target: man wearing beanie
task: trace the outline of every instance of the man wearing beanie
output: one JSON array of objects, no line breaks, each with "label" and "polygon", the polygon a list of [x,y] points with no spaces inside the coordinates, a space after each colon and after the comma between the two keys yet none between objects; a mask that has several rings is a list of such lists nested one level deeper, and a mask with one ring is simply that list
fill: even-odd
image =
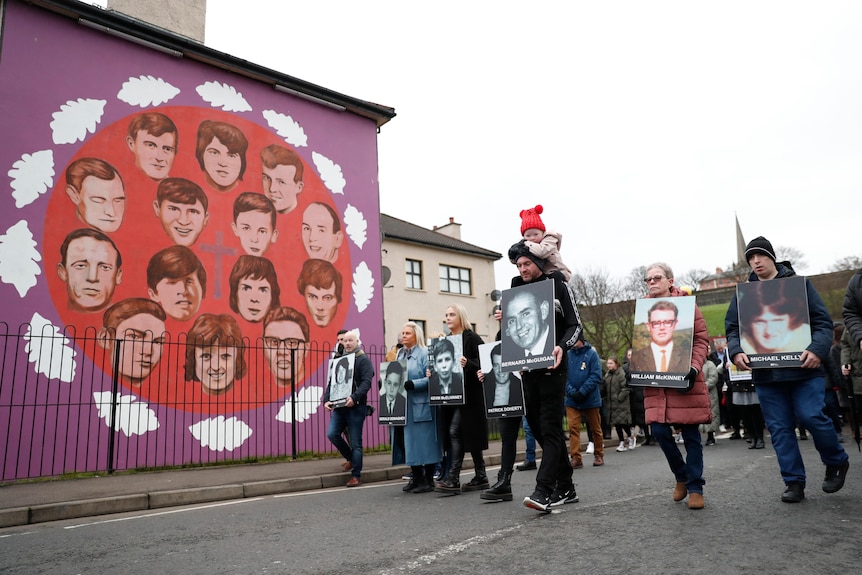
[{"label": "man wearing beanie", "polygon": [[[827,473],[821,487],[825,493],[835,493],[843,487],[849,466],[849,457],[841,445],[831,420],[823,413],[824,405],[825,372],[823,364],[829,353],[833,332],[833,323],[826,307],[810,281],[805,278],[811,334],[811,343],[801,355],[799,367],[753,369],[752,377],[785,485],[781,500],[788,503],[803,501],[806,482],[806,474],[795,432],[797,424],[810,431]],[[796,275],[789,262],[776,262],[775,250],[766,238],[759,236],[746,246],[745,256],[752,271],[747,281],[778,281]],[[751,370],[750,361],[741,346],[737,296],[734,294],[725,318],[729,357],[740,370]]]},{"label": "man wearing beanie", "polygon": [[[567,368],[566,352],[571,349],[582,333],[582,327],[573,295],[560,272],[542,273],[544,261],[530,251],[523,240],[510,247],[508,254],[510,261],[517,266],[519,275],[512,279],[511,288],[542,281],[552,281],[554,287],[555,329],[553,355],[556,363],[552,368],[540,369],[522,372],[526,417],[536,439],[543,449],[543,457],[536,476],[536,488],[532,495],[524,499],[525,506],[542,511],[548,511],[550,507],[578,501],[572,478],[572,472],[561,424],[564,413],[564,403]],[[495,317],[498,321],[502,320],[502,311],[496,311]]]}]

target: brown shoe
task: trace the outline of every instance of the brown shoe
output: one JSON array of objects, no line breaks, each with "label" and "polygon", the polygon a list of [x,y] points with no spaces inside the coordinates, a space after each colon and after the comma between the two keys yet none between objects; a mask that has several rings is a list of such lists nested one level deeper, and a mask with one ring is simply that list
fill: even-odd
[{"label": "brown shoe", "polygon": [[673,494],[673,500],[676,502],[681,501],[687,496],[687,491],[686,484],[682,482],[677,482],[674,489]]},{"label": "brown shoe", "polygon": [[688,494],[688,509],[704,509],[704,496],[700,493],[695,493],[693,492]]},{"label": "brown shoe", "polygon": [[359,486],[361,482],[359,477],[351,477],[351,479],[346,483],[346,487],[354,487]]},{"label": "brown shoe", "polygon": [[343,471],[346,472],[351,471],[352,467],[352,462],[348,461],[344,461],[341,466]]},{"label": "brown shoe", "polygon": [[574,460],[574,458],[571,462],[571,465],[572,469],[579,469],[583,468],[583,463],[581,459]]},{"label": "brown shoe", "polygon": [[604,464],[603,457],[600,455],[595,455],[594,458],[593,466],[601,466]]}]

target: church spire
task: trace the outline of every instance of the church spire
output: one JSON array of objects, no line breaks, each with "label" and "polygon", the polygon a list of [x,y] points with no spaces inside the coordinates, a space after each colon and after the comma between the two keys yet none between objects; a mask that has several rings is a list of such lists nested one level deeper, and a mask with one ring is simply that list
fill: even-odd
[{"label": "church spire", "polygon": [[737,261],[736,263],[738,267],[746,263],[745,256],[745,251],[746,243],[743,236],[739,222],[737,214],[735,213],[736,232],[737,254]]}]

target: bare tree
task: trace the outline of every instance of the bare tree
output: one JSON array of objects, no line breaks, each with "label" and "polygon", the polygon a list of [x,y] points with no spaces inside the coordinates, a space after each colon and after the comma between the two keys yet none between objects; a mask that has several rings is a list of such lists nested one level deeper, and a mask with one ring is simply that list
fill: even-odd
[{"label": "bare tree", "polygon": [[[605,270],[587,270],[573,274],[570,284],[581,309],[581,316],[584,323],[585,338],[591,343],[601,357],[605,357],[610,353],[618,353],[621,345],[631,339],[631,331],[626,322],[631,322],[628,316],[633,314],[633,306],[628,306],[620,300],[626,299],[619,283],[611,278]],[[628,307],[632,308],[629,313]]]},{"label": "bare tree", "polygon": [[829,267],[829,271],[833,272],[848,271],[853,271],[862,268],[862,256],[852,255],[840,259],[835,262]]},{"label": "bare tree", "polygon": [[647,269],[644,265],[632,269],[620,285],[621,293],[621,299],[638,299],[648,295],[648,288],[644,281]]},{"label": "bare tree", "polygon": [[787,246],[777,246],[775,249],[777,262],[790,261],[795,271],[800,272],[808,268],[808,264],[802,251],[796,248]]},{"label": "bare tree", "polygon": [[687,286],[692,287],[694,291],[698,290],[701,283],[705,278],[713,274],[701,269],[694,269],[677,276],[675,283],[678,287]]}]

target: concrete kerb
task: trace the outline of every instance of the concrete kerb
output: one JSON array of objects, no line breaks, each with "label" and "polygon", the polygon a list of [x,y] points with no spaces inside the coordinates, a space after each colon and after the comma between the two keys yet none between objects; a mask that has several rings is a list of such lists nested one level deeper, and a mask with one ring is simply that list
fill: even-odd
[{"label": "concrete kerb", "polygon": [[[313,490],[323,488],[344,487],[351,474],[342,472],[332,474],[250,482],[133,494],[4,509],[0,509],[0,528],[85,517],[218,501]],[[381,482],[399,479],[411,469],[402,465],[377,469],[368,469],[363,472],[362,479],[364,483]],[[498,454],[485,453],[485,461],[488,466],[499,465],[502,457]],[[464,469],[473,469],[472,460],[468,456],[464,462]],[[536,455],[541,458],[541,449]],[[518,456],[523,459],[523,452]]]}]

